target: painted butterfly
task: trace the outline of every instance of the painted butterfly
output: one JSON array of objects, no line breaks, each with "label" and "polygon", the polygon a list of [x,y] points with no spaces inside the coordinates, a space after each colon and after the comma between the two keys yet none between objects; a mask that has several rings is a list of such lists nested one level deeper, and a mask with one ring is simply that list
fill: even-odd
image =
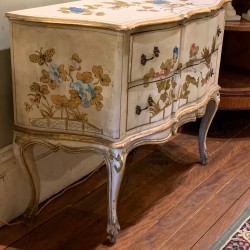
[{"label": "painted butterfly", "polygon": [[48,65],[47,62],[51,62],[52,60],[53,55],[55,54],[55,50],[52,48],[45,50],[44,54],[43,52],[42,54],[42,49],[41,47],[40,51],[34,51],[38,54],[31,54],[29,57],[30,61],[34,63],[39,63],[37,64],[41,65],[45,64]]}]

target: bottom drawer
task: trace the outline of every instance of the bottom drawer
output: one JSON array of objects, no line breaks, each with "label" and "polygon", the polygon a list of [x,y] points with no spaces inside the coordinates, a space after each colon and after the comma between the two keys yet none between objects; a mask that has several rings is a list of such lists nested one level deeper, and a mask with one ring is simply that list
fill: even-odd
[{"label": "bottom drawer", "polygon": [[128,91],[128,97],[127,120],[127,130],[128,130],[144,125],[165,119],[166,118],[171,115],[172,109],[172,105],[173,101],[176,97],[175,90],[176,86],[175,77],[173,77],[163,80],[156,81],[151,83],[146,87],[143,85],[136,86],[134,87],[130,87]]}]

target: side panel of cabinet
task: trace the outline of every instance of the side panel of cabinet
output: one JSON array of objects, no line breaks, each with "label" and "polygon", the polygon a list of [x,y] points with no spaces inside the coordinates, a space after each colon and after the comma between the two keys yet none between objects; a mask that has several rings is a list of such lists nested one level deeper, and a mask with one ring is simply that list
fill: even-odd
[{"label": "side panel of cabinet", "polygon": [[13,23],[12,31],[13,35],[12,48],[12,53],[15,111],[15,121],[16,125],[36,130],[82,134],[92,134],[114,138],[119,138],[120,114],[121,76],[121,43],[122,37],[111,33],[99,31],[77,29],[62,27],[42,27],[17,23]]}]

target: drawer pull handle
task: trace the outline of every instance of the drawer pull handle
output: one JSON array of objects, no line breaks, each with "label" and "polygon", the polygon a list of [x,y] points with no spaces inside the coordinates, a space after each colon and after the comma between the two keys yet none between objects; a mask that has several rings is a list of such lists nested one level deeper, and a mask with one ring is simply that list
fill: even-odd
[{"label": "drawer pull handle", "polygon": [[155,58],[156,57],[158,57],[160,52],[158,48],[159,47],[154,47],[153,54],[154,52],[154,56],[150,57],[152,58],[147,59],[145,54],[142,54],[141,57],[141,64],[144,65],[148,62],[146,61],[149,61]]},{"label": "drawer pull handle", "polygon": [[153,105],[153,100],[151,96],[149,96],[148,99],[147,103],[148,101],[148,106],[146,106],[146,107],[142,109],[141,106],[137,105],[136,106],[135,110],[137,115],[140,115],[142,111],[147,109],[151,106]]}]

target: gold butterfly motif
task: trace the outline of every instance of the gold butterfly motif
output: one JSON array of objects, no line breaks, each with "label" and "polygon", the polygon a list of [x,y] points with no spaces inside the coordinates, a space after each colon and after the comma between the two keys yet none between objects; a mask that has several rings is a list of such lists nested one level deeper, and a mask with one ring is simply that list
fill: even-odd
[{"label": "gold butterfly motif", "polygon": [[36,51],[35,50],[36,54],[31,54],[29,57],[30,61],[34,63],[37,63],[42,66],[44,64],[46,64],[48,66],[47,62],[52,62],[52,58],[55,53],[55,50],[52,48],[45,50],[44,54],[43,52],[42,54],[42,49],[41,47],[40,51]]}]

